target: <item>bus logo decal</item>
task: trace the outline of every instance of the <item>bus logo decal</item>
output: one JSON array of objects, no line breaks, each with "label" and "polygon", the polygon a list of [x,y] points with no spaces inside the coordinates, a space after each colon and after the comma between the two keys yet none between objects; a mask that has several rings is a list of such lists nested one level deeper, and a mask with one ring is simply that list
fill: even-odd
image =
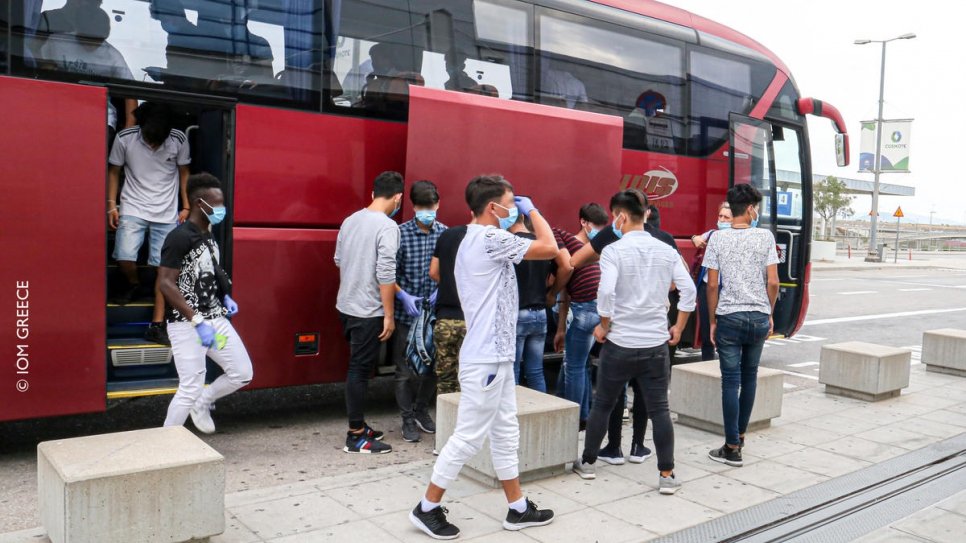
[{"label": "bus logo decal", "polygon": [[651,170],[640,175],[624,174],[620,184],[620,189],[623,190],[636,188],[641,190],[647,195],[649,200],[656,200],[666,198],[675,192],[678,187],[678,181],[675,175],[669,170],[661,165],[660,169]]}]

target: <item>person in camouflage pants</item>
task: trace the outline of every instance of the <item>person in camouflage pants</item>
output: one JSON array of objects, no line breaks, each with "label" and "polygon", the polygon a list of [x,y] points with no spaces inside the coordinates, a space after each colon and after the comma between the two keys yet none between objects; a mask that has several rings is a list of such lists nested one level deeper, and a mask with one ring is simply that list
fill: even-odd
[{"label": "person in camouflage pants", "polygon": [[464,320],[448,319],[438,319],[434,328],[434,342],[436,350],[437,393],[442,394],[454,392],[459,392],[458,374],[459,370],[459,353],[466,331],[466,325]]}]

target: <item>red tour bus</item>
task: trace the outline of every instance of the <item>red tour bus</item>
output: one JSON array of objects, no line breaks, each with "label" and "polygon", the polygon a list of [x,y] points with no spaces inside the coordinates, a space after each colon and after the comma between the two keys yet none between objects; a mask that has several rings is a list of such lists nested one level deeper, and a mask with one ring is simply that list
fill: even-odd
[{"label": "red tour bus", "polygon": [[552,224],[576,230],[578,206],[591,200],[605,204],[617,189],[639,186],[661,210],[662,227],[677,238],[687,259],[693,254],[688,238],[713,226],[717,206],[732,183],[754,183],[766,196],[761,225],[774,231],[781,253],[781,291],[774,332],[791,336],[801,324],[807,308],[812,207],[807,114],[832,119],[842,160],[847,160],[844,121],[833,107],[800,95],[786,66],[762,45],[726,27],[674,7],[647,0],[119,0],[9,0],[0,18],[0,95],[5,120],[0,142],[4,212],[0,220],[0,353],[0,421],[105,410],[107,398],[171,393],[178,383],[169,348],[142,340],[151,302],[111,305],[119,274],[110,256],[114,238],[105,221],[106,157],[112,134],[126,125],[125,100],[148,100],[169,103],[191,146],[191,170],[215,173],[225,184],[230,219],[215,228],[241,310],[235,321],[255,364],[254,388],[341,381],[346,376],[347,350],[334,306],[339,278],[331,256],[341,220],[368,203],[373,178],[384,169],[404,172],[408,182],[431,178],[441,189],[440,221],[453,226],[468,220],[462,189],[474,174],[500,172],[533,199]]}]

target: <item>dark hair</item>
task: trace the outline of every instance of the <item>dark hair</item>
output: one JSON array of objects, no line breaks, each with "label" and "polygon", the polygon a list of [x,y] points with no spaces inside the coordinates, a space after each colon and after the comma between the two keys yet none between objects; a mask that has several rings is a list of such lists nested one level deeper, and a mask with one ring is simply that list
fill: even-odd
[{"label": "dark hair", "polygon": [[660,229],[661,222],[659,209],[655,205],[651,204],[647,207],[650,213],[646,223],[657,229]]},{"label": "dark hair", "polygon": [[747,211],[748,207],[759,204],[762,200],[762,195],[755,187],[749,184],[736,184],[727,191],[727,201],[735,218],[744,215]]},{"label": "dark hair", "polygon": [[482,175],[471,180],[466,187],[465,196],[466,201],[474,216],[480,216],[483,212],[487,204],[500,199],[507,191],[513,191],[512,185],[500,175],[496,174]]},{"label": "dark hair", "polygon": [[580,219],[596,225],[603,225],[608,223],[608,217],[606,212],[602,206],[596,203],[592,202],[582,205],[579,211],[579,217]]},{"label": "dark hair", "polygon": [[426,179],[414,182],[410,190],[410,200],[414,206],[427,207],[431,207],[439,202],[439,196],[436,185]]},{"label": "dark hair", "polygon": [[630,218],[635,221],[643,221],[646,208],[646,198],[641,191],[633,189],[628,189],[617,193],[610,199],[610,207],[613,213],[621,211],[627,213]]},{"label": "dark hair", "polygon": [[134,112],[135,118],[139,125],[142,137],[147,144],[158,146],[164,143],[170,134],[173,127],[172,122],[172,113],[171,108],[167,104],[151,102],[145,102],[136,108]]},{"label": "dark hair", "polygon": [[217,177],[207,172],[203,172],[190,175],[187,182],[187,190],[189,198],[192,202],[198,198],[202,197],[202,194],[211,189],[221,189],[221,184]]},{"label": "dark hair", "polygon": [[373,194],[375,198],[391,198],[404,192],[404,182],[403,177],[400,173],[393,171],[386,171],[381,173],[374,179]]}]

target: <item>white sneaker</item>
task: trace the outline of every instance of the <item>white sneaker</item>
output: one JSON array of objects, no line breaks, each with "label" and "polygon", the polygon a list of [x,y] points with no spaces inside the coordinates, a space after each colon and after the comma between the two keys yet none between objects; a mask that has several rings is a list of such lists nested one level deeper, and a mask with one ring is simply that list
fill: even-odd
[{"label": "white sneaker", "polygon": [[583,479],[596,479],[596,466],[593,464],[588,464],[583,462],[582,458],[577,458],[573,464],[572,471]]},{"label": "white sneaker", "polygon": [[216,430],[215,425],[211,417],[211,405],[196,405],[190,409],[190,415],[193,423],[197,430],[205,434],[213,434]]}]

